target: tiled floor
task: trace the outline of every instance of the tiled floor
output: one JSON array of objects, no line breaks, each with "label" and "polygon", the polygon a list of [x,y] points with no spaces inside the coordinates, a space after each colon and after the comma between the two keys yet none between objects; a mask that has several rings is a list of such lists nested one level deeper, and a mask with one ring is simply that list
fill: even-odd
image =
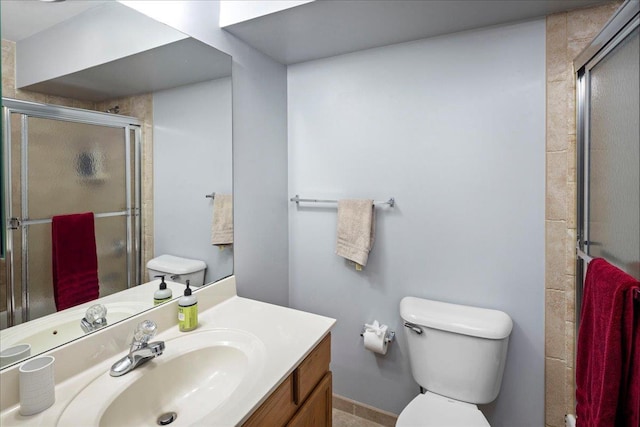
[{"label": "tiled floor", "polygon": [[332,419],[333,423],[333,427],[383,427],[382,425],[356,416],[344,411],[336,409],[333,409],[333,415]]}]

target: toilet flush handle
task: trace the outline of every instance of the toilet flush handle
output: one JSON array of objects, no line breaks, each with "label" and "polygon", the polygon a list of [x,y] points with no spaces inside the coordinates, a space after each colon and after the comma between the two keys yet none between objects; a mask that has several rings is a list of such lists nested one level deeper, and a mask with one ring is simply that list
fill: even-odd
[{"label": "toilet flush handle", "polygon": [[404,321],[404,326],[410,329],[416,333],[418,334],[422,334],[423,332],[421,328],[417,325],[409,322]]}]

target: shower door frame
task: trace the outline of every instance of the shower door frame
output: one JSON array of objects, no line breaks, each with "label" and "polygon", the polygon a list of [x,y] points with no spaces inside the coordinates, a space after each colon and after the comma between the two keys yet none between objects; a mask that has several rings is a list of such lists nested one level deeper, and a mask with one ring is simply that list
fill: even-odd
[{"label": "shower door frame", "polygon": [[[589,186],[590,160],[589,156],[590,148],[590,92],[591,70],[596,66],[635,30],[640,26],[640,5],[636,2],[626,2],[607,23],[601,32],[596,36],[592,42],[574,61],[574,68],[576,72],[576,122],[577,126],[576,133],[577,144],[576,151],[577,198],[576,237],[576,252],[581,251],[586,255],[590,255],[589,216],[589,208],[590,198]],[[575,291],[576,315],[576,332],[579,326],[584,280],[588,263],[578,254],[576,258],[576,287]]]},{"label": "shower door frame", "polygon": [[[28,256],[27,226],[51,222],[51,219],[29,219],[27,193],[28,183],[25,175],[21,179],[22,193],[21,191],[22,218],[16,218],[13,211],[11,152],[11,114],[21,114],[21,167],[23,171],[28,170],[26,151],[28,140],[28,119],[31,117],[124,129],[125,137],[125,154],[126,172],[125,181],[126,211],[95,214],[95,218],[121,216],[126,216],[126,265],[127,289],[141,282],[141,163],[141,121],[135,118],[126,116],[12,99],[2,97],[3,118],[3,163],[2,171],[4,199],[4,226],[6,279],[7,291],[6,315],[7,327],[30,320],[29,311]],[[16,295],[18,291],[15,281],[13,240],[15,232],[21,232],[22,248],[21,258],[22,270],[22,278],[19,291],[22,295],[20,309],[16,309]],[[133,144],[134,168],[131,172],[131,144]],[[136,184],[131,195],[132,181]]]}]

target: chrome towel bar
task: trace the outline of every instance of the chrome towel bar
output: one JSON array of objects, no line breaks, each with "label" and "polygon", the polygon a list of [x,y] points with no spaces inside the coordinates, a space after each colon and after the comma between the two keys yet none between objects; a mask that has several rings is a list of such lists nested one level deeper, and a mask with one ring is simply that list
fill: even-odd
[{"label": "chrome towel bar", "polygon": [[[298,204],[301,202],[314,203],[338,203],[338,200],[311,199],[304,199],[299,196],[300,195],[296,195],[289,200]],[[395,198],[391,197],[388,201],[374,201],[374,205],[386,204],[391,207],[395,207]]]}]

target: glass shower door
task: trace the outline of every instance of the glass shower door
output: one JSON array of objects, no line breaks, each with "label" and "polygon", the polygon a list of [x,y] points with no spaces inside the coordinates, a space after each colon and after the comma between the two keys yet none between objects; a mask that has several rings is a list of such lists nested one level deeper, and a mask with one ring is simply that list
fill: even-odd
[{"label": "glass shower door", "polygon": [[603,257],[634,276],[640,279],[640,127],[639,123],[640,63],[639,51],[640,45],[639,28],[637,27],[590,70],[589,102],[588,175],[588,211],[586,217],[585,242],[586,252],[593,257]]},{"label": "glass shower door", "polygon": [[51,220],[52,216],[89,212],[94,212],[100,296],[105,296],[125,289],[139,282],[139,267],[138,201],[139,193],[135,188],[139,184],[137,168],[138,161],[139,131],[129,126],[114,126],[25,114],[13,111],[10,115],[11,152],[10,159],[11,187],[8,256],[12,286],[14,316],[17,323],[43,316],[56,311],[53,293],[51,238]]}]

